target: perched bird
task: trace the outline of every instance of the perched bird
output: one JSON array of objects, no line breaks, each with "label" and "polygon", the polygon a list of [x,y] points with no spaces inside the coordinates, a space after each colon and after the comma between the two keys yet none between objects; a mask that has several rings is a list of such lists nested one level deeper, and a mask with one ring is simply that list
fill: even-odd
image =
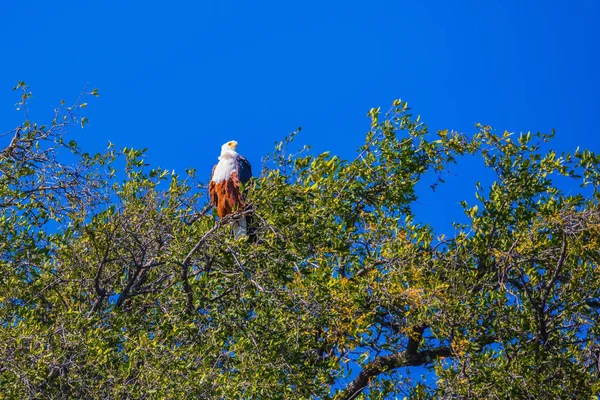
[{"label": "perched bird", "polygon": [[[222,145],[221,152],[218,163],[214,166],[209,187],[209,191],[211,202],[216,208],[220,219],[235,212],[243,211],[245,208],[245,203],[243,193],[243,185],[247,183],[252,177],[251,166],[247,159],[236,152],[238,144],[236,141],[230,141]],[[231,223],[235,238],[246,236],[248,233],[248,224],[245,216],[240,216],[233,219]]]}]

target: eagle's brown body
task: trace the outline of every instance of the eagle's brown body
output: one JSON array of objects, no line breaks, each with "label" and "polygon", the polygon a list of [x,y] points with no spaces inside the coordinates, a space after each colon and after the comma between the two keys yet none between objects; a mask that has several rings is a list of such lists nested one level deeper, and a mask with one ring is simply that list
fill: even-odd
[{"label": "eagle's brown body", "polygon": [[[237,171],[231,173],[230,178],[217,183],[211,180],[209,187],[209,192],[212,204],[216,207],[218,215],[221,218],[234,212],[243,210],[245,205],[240,189],[240,183]],[[213,176],[215,170],[218,166],[213,167]]]}]

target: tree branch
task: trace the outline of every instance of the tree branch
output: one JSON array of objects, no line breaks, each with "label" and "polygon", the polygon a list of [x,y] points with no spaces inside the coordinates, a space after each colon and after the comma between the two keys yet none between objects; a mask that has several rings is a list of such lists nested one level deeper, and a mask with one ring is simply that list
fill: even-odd
[{"label": "tree branch", "polygon": [[194,215],[190,221],[184,222],[188,226],[193,224],[195,222],[200,218],[208,213],[213,207],[213,205],[211,204],[207,204],[203,209],[203,210],[198,213]]},{"label": "tree branch", "polygon": [[230,214],[224,217],[217,222],[214,227],[210,229],[203,235],[192,249],[184,259],[181,264],[187,267],[193,255],[197,252],[200,247],[207,239],[211,234],[222,226],[238,216],[244,216],[252,213],[252,211],[246,211],[242,212]]},{"label": "tree branch", "polygon": [[194,311],[194,305],[193,292],[190,284],[188,278],[188,268],[186,264],[181,264],[181,272],[180,276],[183,283],[183,288],[186,295],[186,309],[188,313],[192,314]]},{"label": "tree branch", "polygon": [[371,362],[365,365],[357,377],[341,392],[336,395],[335,400],[350,400],[354,398],[369,385],[371,380],[381,374],[401,367],[416,366],[428,364],[432,362],[439,357],[450,357],[453,355],[451,349],[446,347],[440,347],[435,349],[425,350],[410,355],[409,350],[390,355],[378,357]]},{"label": "tree branch", "polygon": [[[178,263],[181,269],[180,273],[180,277],[183,283],[184,291],[186,295],[186,308],[187,312],[192,313],[194,312],[194,305],[193,292],[188,280],[189,276],[189,264],[194,254],[198,251],[200,247],[208,238],[212,234],[224,224],[227,223],[236,216],[249,214],[253,211],[246,211],[246,212],[230,214],[219,220],[214,227],[207,231],[191,250],[181,263]],[[213,206],[207,206],[200,215],[204,215]],[[234,254],[235,261],[240,265],[240,264]],[[259,287],[254,281],[251,281]]]}]

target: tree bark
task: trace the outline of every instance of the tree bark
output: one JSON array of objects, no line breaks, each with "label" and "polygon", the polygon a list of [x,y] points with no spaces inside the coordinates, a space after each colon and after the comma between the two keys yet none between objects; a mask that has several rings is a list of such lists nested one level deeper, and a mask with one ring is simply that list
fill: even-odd
[{"label": "tree bark", "polygon": [[356,378],[342,391],[337,394],[335,400],[350,400],[354,398],[369,385],[372,379],[383,373],[402,367],[425,365],[430,363],[439,357],[451,357],[452,353],[451,349],[447,347],[441,347],[429,350],[417,351],[424,331],[426,327],[424,326],[413,327],[413,334],[409,335],[407,350],[389,355],[378,357],[364,366],[362,370]]}]

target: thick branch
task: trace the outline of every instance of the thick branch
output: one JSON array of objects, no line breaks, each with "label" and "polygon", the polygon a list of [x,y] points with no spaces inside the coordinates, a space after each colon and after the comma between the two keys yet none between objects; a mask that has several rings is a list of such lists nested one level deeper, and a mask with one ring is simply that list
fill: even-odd
[{"label": "thick branch", "polygon": [[371,380],[381,374],[400,367],[417,366],[428,364],[440,357],[451,357],[452,353],[451,349],[446,347],[442,347],[434,349],[421,351],[410,355],[409,352],[405,351],[390,355],[378,357],[374,360],[366,365],[357,377],[341,392],[337,394],[336,400],[350,400],[354,398],[363,390],[368,386]]},{"label": "thick branch", "polygon": [[127,284],[120,294],[117,300],[116,305],[117,307],[121,307],[126,299],[129,297],[129,293],[139,275],[142,270],[140,267],[136,267],[134,271],[130,272],[130,276]]},{"label": "thick branch", "polygon": [[409,335],[406,352],[407,354],[412,356],[416,354],[418,350],[420,342],[421,342],[424,331],[426,328],[425,324],[417,327],[413,327]]}]

